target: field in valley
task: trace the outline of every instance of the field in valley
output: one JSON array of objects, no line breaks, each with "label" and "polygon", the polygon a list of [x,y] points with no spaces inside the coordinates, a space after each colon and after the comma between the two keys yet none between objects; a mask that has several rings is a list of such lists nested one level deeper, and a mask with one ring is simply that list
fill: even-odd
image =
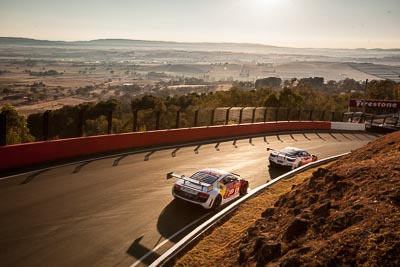
[{"label": "field in valley", "polygon": [[[398,51],[390,51],[383,55],[368,53],[363,56],[359,50],[352,56],[339,51],[337,56],[332,52],[304,50],[304,54],[300,54],[299,50],[277,50],[261,53],[239,51],[229,52],[225,46],[222,51],[208,51],[202,47],[185,47],[187,51],[170,48],[153,47],[152,49],[120,47],[75,47],[16,46],[0,45],[0,105],[10,104],[23,114],[27,115],[32,113],[59,108],[65,105],[74,105],[85,102],[103,100],[113,97],[125,97],[129,98],[166,89],[173,93],[197,92],[201,93],[218,90],[228,90],[234,81],[243,81],[254,82],[259,78],[278,77],[285,81],[294,78],[323,77],[325,81],[332,80],[338,81],[350,78],[358,81],[389,78],[399,82],[400,76],[400,63]],[[202,82],[186,84],[186,80],[193,77]],[[195,48],[205,50],[198,52]],[[55,72],[47,76],[50,71]]]}]

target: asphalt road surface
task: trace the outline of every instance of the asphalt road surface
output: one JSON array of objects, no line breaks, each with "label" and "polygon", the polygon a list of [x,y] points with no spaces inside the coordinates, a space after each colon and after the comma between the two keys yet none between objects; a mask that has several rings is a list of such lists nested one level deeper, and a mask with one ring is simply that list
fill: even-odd
[{"label": "asphalt road surface", "polygon": [[292,146],[303,148],[317,155],[319,159],[351,151],[373,140],[378,136],[367,133],[328,133],[287,134],[262,137],[174,149],[167,149],[94,160],[56,168],[49,170],[36,171],[0,180],[0,266],[147,266],[197,224],[210,216],[210,212],[194,205],[173,200],[171,190],[174,180],[166,180],[166,173],[172,171],[187,175],[206,167],[218,168],[234,172],[249,180],[250,190],[284,173],[279,170],[269,170],[266,147],[277,149]]}]

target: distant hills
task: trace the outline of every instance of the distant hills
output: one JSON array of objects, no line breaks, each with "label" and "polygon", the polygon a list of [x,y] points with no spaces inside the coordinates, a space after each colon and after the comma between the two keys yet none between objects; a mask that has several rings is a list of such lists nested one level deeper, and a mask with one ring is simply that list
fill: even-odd
[{"label": "distant hills", "polygon": [[272,53],[276,52],[279,53],[287,48],[257,44],[223,43],[192,43],[178,42],[156,41],[142,40],[120,39],[101,39],[85,41],[74,41],[70,42],[64,41],[58,41],[40,40],[27,38],[9,37],[0,37],[0,45],[17,46],[53,47],[74,47],[87,48],[91,47],[100,49],[104,48],[125,49],[159,50],[173,50],[196,51],[212,51],[258,53]]},{"label": "distant hills", "polygon": [[198,43],[180,42],[158,41],[141,40],[125,39],[100,39],[85,41],[54,41],[33,39],[29,38],[15,37],[0,37],[0,45],[19,45],[50,46],[48,45],[57,46],[119,46],[125,46],[148,45],[152,46],[156,45],[179,46],[241,46],[263,47],[274,48],[279,48],[281,47],[273,46],[256,44],[242,43],[212,43],[206,42]]},{"label": "distant hills", "polygon": [[178,50],[199,51],[222,51],[254,53],[293,53],[308,54],[307,51],[312,53],[324,51],[334,52],[335,51],[343,52],[356,51],[364,53],[381,51],[390,52],[400,52],[400,49],[366,49],[362,48],[358,49],[335,49],[313,48],[298,48],[282,47],[258,44],[244,43],[212,43],[206,42],[200,43],[178,42],[156,41],[141,40],[121,39],[101,39],[86,41],[74,41],[70,42],[64,41],[60,41],[40,40],[27,38],[13,37],[0,37],[0,45],[25,46],[34,46],[79,47],[111,47],[123,49],[131,48],[144,49]]},{"label": "distant hills", "polygon": [[12,37],[0,37],[0,45],[17,45],[36,46],[53,46],[68,45],[68,42],[60,41],[37,40],[35,39],[26,38]]}]

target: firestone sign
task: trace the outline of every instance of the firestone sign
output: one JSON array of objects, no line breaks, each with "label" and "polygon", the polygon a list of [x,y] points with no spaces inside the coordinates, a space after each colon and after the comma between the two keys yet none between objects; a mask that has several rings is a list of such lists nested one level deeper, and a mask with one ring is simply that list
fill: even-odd
[{"label": "firestone sign", "polygon": [[371,100],[355,99],[351,99],[349,105],[351,107],[363,107],[365,101],[365,107],[378,108],[385,108],[400,109],[400,101],[377,100]]}]

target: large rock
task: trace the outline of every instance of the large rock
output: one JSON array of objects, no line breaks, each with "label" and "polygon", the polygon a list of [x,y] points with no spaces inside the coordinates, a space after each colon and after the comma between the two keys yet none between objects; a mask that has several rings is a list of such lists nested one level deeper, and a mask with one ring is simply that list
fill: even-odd
[{"label": "large rock", "polygon": [[269,240],[269,239],[263,236],[261,236],[256,239],[254,247],[254,251],[256,255],[258,265],[262,266],[277,258],[281,257],[281,243]]},{"label": "large rock", "polygon": [[308,220],[303,219],[299,218],[295,218],[290,224],[287,229],[284,233],[283,235],[283,239],[287,241],[289,243],[294,240],[300,237],[305,235],[309,227],[310,223]]}]

